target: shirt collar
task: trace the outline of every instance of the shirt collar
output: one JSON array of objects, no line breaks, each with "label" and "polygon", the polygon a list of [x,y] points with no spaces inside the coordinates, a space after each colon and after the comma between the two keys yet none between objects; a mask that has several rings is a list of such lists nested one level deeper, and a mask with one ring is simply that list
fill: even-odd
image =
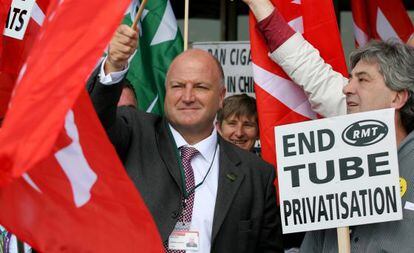
[{"label": "shirt collar", "polygon": [[206,138],[199,142],[193,145],[188,144],[179,132],[172,127],[171,124],[168,124],[178,149],[182,147],[183,146],[193,147],[197,149],[200,153],[203,158],[208,162],[211,162],[213,158],[217,143],[217,131],[214,127],[212,133]]}]

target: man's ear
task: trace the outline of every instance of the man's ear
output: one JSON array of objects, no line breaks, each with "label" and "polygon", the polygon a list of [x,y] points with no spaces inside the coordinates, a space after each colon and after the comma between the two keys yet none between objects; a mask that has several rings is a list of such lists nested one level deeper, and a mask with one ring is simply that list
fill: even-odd
[{"label": "man's ear", "polygon": [[215,125],[216,129],[220,135],[222,135],[221,128],[221,122],[220,122],[216,120]]},{"label": "man's ear", "polygon": [[408,99],[410,94],[409,94],[408,90],[405,89],[401,91],[397,91],[393,101],[392,102],[392,107],[396,109],[400,109],[404,106]]},{"label": "man's ear", "polygon": [[226,94],[226,88],[224,87],[222,87],[220,91],[220,96],[219,94],[220,98],[219,107],[220,109],[223,108],[223,104]]}]

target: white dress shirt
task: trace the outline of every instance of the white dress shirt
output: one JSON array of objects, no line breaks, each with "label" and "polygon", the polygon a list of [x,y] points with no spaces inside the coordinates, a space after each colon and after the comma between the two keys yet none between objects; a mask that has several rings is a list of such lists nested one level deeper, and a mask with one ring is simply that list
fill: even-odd
[{"label": "white dress shirt", "polygon": [[[219,161],[219,145],[217,145],[217,132],[214,128],[210,136],[194,145],[189,145],[179,133],[170,125],[171,132],[178,148],[185,146],[196,148],[199,152],[191,161],[191,164],[194,171],[195,185],[199,184],[205,176],[211,164],[212,165],[210,171],[203,184],[198,187],[195,191],[192,219],[190,230],[199,232],[199,253],[205,253],[210,252],[211,244],[212,229],[217,191],[218,183]],[[195,252],[193,251],[187,250],[186,252]]]}]

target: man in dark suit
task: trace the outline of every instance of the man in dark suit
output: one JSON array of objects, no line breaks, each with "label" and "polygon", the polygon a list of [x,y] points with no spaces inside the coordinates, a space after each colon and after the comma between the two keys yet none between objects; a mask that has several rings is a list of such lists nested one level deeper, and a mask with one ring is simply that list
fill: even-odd
[{"label": "man in dark suit", "polygon": [[[111,140],[124,163],[128,173],[141,194],[155,221],[167,249],[178,245],[170,239],[179,237],[177,231],[199,235],[199,252],[282,252],[280,216],[276,203],[275,188],[273,184],[275,177],[274,168],[256,156],[229,143],[218,135],[214,127],[215,114],[221,108],[225,93],[223,70],[217,60],[205,51],[197,50],[189,50],[176,57],[169,69],[166,79],[165,118],[145,113],[126,107],[116,108],[122,87],[112,74],[125,70],[128,58],[135,50],[137,43],[137,33],[126,26],[120,26],[110,44],[108,56],[100,70],[100,74],[91,75],[88,86],[96,110]],[[195,181],[193,188],[188,188],[187,167],[184,163],[183,148],[195,148],[196,152],[191,161]],[[190,219],[186,218],[189,213]]]}]

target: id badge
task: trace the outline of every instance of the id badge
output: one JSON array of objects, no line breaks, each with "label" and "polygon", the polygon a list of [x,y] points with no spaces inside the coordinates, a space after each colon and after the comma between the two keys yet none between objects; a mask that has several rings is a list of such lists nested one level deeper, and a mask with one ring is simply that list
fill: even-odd
[{"label": "id badge", "polygon": [[189,231],[189,224],[186,224],[181,222],[177,222],[176,226],[173,231],[169,237],[168,242],[168,248],[172,250],[184,250],[199,251],[199,232],[197,231]]}]

